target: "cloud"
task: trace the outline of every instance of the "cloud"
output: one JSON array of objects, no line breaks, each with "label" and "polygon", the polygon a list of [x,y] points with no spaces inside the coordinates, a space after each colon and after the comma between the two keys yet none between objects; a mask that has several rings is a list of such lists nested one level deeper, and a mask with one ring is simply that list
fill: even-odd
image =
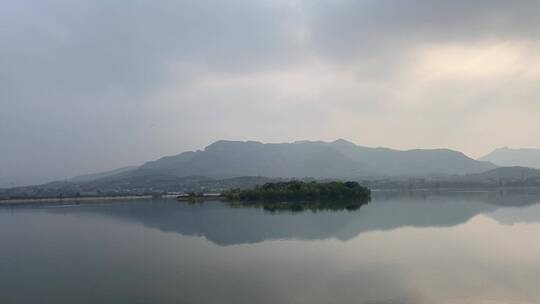
[{"label": "cloud", "polygon": [[387,1],[383,0],[291,1],[126,1],[51,0],[39,1],[3,1],[0,11],[0,96],[1,175],[34,175],[55,178],[139,163],[159,156],[202,147],[212,141],[223,138],[271,141],[348,138],[365,145],[405,148],[426,147],[450,147],[478,156],[497,146],[537,146],[539,125],[532,117],[540,113],[537,84],[540,71],[538,10],[540,5],[537,1]]},{"label": "cloud", "polygon": [[468,42],[486,39],[498,39],[537,38],[539,21],[533,16],[540,7],[538,1],[520,1],[519,4],[506,1],[490,1],[486,0],[466,1],[437,1],[415,0],[411,1],[385,0],[380,1],[372,0],[358,1],[346,0],[336,1],[315,1],[308,5],[310,13],[310,25],[312,29],[314,44],[327,54],[341,56],[355,56],[359,52],[371,52],[388,51],[397,53],[402,52],[404,47],[415,47],[420,43],[433,42]]}]

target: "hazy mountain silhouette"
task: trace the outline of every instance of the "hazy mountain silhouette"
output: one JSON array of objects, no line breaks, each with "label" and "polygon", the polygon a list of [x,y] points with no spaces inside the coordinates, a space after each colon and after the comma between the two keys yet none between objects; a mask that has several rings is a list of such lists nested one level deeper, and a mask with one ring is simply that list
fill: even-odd
[{"label": "hazy mountain silhouette", "polygon": [[492,179],[501,179],[505,180],[507,179],[516,180],[523,179],[536,178],[540,179],[540,170],[526,167],[513,166],[515,167],[504,167],[498,168],[481,173],[467,176],[469,178],[481,180]]},{"label": "hazy mountain silhouette", "polygon": [[356,145],[343,139],[332,142],[318,142],[303,141],[291,143],[267,144],[251,141],[244,142],[234,141],[219,141],[212,144],[201,151],[191,152],[185,152],[175,156],[170,156],[146,163],[131,173],[140,175],[155,174],[168,174],[178,176],[187,176],[196,175],[214,178],[228,178],[238,176],[339,178],[349,178],[387,176],[413,176],[433,174],[466,174],[483,172],[497,167],[489,162],[477,161],[468,157],[462,153],[446,149],[416,150],[403,151],[384,148],[370,148]]},{"label": "hazy mountain silhouette", "polygon": [[473,160],[460,152],[444,149],[419,149],[402,151],[386,148],[377,148],[363,147],[341,139],[333,142],[311,141],[300,141],[292,143],[265,144],[253,141],[218,141],[210,145],[203,150],[184,152],[174,156],[169,156],[148,162],[138,167],[128,167],[101,173],[83,175],[70,179],[33,187],[26,187],[3,190],[3,197],[9,197],[73,195],[77,193],[89,193],[99,191],[109,192],[118,189],[129,189],[135,191],[165,190],[170,191],[189,191],[201,189],[218,189],[248,186],[278,178],[355,179],[373,180],[390,178],[427,177],[440,176],[448,179],[485,172],[498,167],[490,162]]},{"label": "hazy mountain silhouette", "polygon": [[129,167],[124,167],[109,171],[91,174],[87,174],[76,176],[70,179],[69,180],[69,181],[74,182],[82,182],[96,180],[102,178],[113,176],[123,173],[127,173],[132,171],[138,168],[137,166],[127,166]]},{"label": "hazy mountain silhouette", "polygon": [[479,159],[479,160],[484,161],[488,161],[500,166],[518,166],[535,168],[540,169],[540,149],[520,149],[500,148],[495,150],[489,154]]}]

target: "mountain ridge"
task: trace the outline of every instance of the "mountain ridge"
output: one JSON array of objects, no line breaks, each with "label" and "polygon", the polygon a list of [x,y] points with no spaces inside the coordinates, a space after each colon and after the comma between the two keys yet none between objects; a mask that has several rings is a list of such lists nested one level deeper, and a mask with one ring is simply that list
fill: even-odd
[{"label": "mountain ridge", "polygon": [[522,148],[514,149],[506,147],[496,149],[490,153],[478,159],[484,161],[489,161],[497,165],[502,166],[516,166],[529,167],[533,168],[540,169],[540,149],[530,148]]},{"label": "mountain ridge", "polygon": [[215,178],[228,178],[237,176],[308,177],[320,178],[373,177],[442,174],[462,174],[479,173],[497,167],[488,162],[474,160],[461,152],[448,149],[424,149],[398,150],[380,147],[374,148],[357,145],[342,138],[332,142],[314,141],[298,141],[290,143],[265,143],[254,141],[240,141],[220,140],[209,145],[202,150],[184,152],[173,156],[168,156],[145,163],[133,172],[137,174],[153,174],[158,172],[180,176],[199,175]]},{"label": "mountain ridge", "polygon": [[508,167],[501,167],[497,168],[484,172],[480,173],[472,174],[468,176],[469,178],[484,179],[489,179],[487,178],[496,179],[517,179],[524,180],[530,178],[536,178],[540,179],[540,169],[531,168],[527,167],[519,166],[510,166]]},{"label": "mountain ridge", "polygon": [[[497,168],[494,164],[475,160],[458,151],[447,149],[424,149],[398,150],[382,147],[376,148],[361,146],[343,139],[328,142],[320,141],[298,141],[290,143],[264,143],[256,141],[240,141],[222,140],[212,143],[201,150],[188,151],[146,162],[142,166],[122,168],[105,172],[85,175],[70,179],[42,185],[41,189],[71,189],[75,192],[88,192],[101,190],[127,192],[160,189],[178,189],[179,184],[211,184],[219,188],[223,185],[234,184],[230,179],[242,177],[263,177],[267,180],[278,179],[329,179],[372,180],[422,178],[430,179],[456,177],[484,172]],[[42,190],[36,190],[38,195]]]}]

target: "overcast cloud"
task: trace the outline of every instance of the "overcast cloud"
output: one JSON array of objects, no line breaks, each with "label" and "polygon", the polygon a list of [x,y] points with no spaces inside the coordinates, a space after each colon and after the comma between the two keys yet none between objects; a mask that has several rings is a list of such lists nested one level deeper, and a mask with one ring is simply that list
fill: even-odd
[{"label": "overcast cloud", "polygon": [[186,150],[199,149],[218,139],[249,139],[272,142],[312,139],[330,140],[345,138],[365,146],[386,146],[400,149],[442,147],[460,150],[475,158],[499,146],[539,147],[540,127],[539,79],[540,75],[540,1],[470,1],[399,0],[347,1],[204,1],[160,1],[0,0],[0,178],[17,177],[29,182],[60,178],[134,164]]}]

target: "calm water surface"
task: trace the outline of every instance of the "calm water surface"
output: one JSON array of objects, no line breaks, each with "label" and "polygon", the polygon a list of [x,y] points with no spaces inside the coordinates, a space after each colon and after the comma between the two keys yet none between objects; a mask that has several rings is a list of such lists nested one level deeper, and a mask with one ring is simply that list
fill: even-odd
[{"label": "calm water surface", "polygon": [[540,194],[532,192],[482,192],[460,193],[377,193],[373,201],[356,211],[284,212],[272,214],[257,208],[235,208],[215,202],[193,205],[167,200],[139,201],[87,204],[75,206],[25,206],[0,208],[0,303],[293,303],[412,303],[540,303]]}]

